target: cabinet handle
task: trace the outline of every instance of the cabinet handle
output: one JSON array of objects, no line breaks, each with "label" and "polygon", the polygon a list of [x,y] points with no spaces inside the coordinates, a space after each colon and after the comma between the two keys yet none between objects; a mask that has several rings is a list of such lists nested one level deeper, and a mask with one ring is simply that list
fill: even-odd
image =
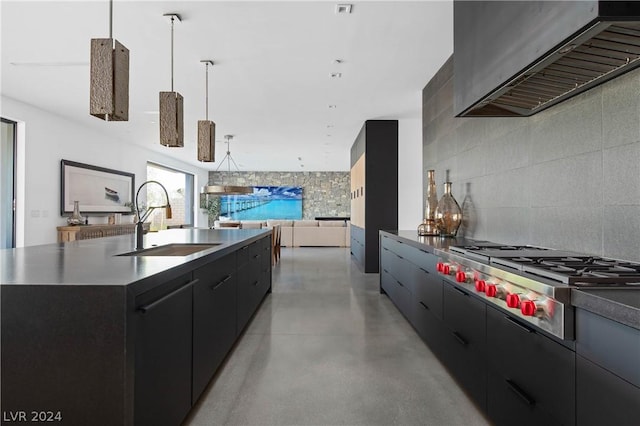
[{"label": "cabinet handle", "polygon": [[146,305],[140,306],[137,310],[144,314],[161,304],[165,301],[176,295],[186,289],[192,286],[200,280],[198,279],[194,279],[181,287],[175,290],[155,301],[151,303]]},{"label": "cabinet handle", "polygon": [[249,246],[245,246],[240,249],[241,250],[246,250],[250,247]]},{"label": "cabinet handle", "polygon": [[423,249],[420,249],[418,250],[426,254],[431,254],[429,252]]},{"label": "cabinet handle", "polygon": [[384,247],[383,246],[383,250],[388,251],[389,251],[388,248]]},{"label": "cabinet handle", "polygon": [[421,267],[418,268],[425,273],[429,274],[429,271]]},{"label": "cabinet handle", "polygon": [[255,256],[254,254],[254,259],[256,259],[262,256],[260,254],[256,254]]},{"label": "cabinet handle", "polygon": [[396,281],[401,287],[405,287],[404,286],[401,282],[396,280]]},{"label": "cabinet handle", "polygon": [[516,384],[512,381],[508,379],[505,379],[506,382],[509,388],[521,399],[528,405],[532,406],[535,405],[535,400],[528,395]]},{"label": "cabinet handle", "polygon": [[507,320],[519,328],[527,332],[528,333],[533,333],[536,332],[532,329],[520,323],[516,320],[508,316],[505,316],[506,321]]},{"label": "cabinet handle", "polygon": [[463,346],[467,346],[468,344],[468,343],[458,332],[454,331],[452,332],[454,336]]},{"label": "cabinet handle", "polygon": [[212,286],[211,287],[212,290],[216,290],[218,288],[223,284],[228,281],[231,277],[231,275],[227,275],[226,277],[216,284]]},{"label": "cabinet handle", "polygon": [[397,257],[401,259],[403,259],[405,258],[401,256],[396,254]]},{"label": "cabinet handle", "polygon": [[453,287],[454,289],[455,290],[465,296],[469,296],[469,294],[461,289],[457,287]]},{"label": "cabinet handle", "polygon": [[259,281],[256,281],[251,285],[256,286],[259,284]]},{"label": "cabinet handle", "polygon": [[389,272],[387,269],[383,268],[383,271],[388,274]]},{"label": "cabinet handle", "polygon": [[418,303],[427,310],[430,310],[430,308],[425,304],[421,301]]}]

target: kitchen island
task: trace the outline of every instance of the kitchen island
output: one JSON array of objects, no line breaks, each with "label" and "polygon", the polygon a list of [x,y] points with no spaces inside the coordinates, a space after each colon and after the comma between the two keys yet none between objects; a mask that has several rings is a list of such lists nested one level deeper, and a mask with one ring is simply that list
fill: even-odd
[{"label": "kitchen island", "polygon": [[[267,230],[231,230],[175,229],[145,235],[144,245],[150,255],[158,246],[157,255],[134,256],[135,236],[129,235],[0,251],[2,390],[2,423],[41,421],[45,419],[64,424],[121,425],[179,425],[200,395],[271,287],[271,232]],[[195,252],[176,256],[185,247]]]}]

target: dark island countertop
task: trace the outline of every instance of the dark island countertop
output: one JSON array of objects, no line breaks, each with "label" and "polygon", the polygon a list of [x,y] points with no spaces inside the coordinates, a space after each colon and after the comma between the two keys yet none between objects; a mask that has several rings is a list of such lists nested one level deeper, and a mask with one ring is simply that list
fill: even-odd
[{"label": "dark island countertop", "polygon": [[[613,289],[604,287],[596,288],[589,288],[573,289],[571,293],[571,304],[577,308],[584,309],[609,319],[635,328],[640,330],[640,288],[626,289]],[[434,249],[445,250],[451,246],[472,244],[477,241],[461,237],[453,238],[429,237],[418,236],[416,231],[392,230],[386,230],[380,232],[399,237],[402,241],[429,253],[434,253]]]},{"label": "dark island countertop", "polygon": [[208,263],[269,234],[271,230],[248,230],[173,229],[146,234],[144,238],[144,248],[176,243],[199,244],[219,243],[214,247],[185,256],[117,256],[135,250],[135,234],[11,249],[0,250],[0,285],[57,285],[128,286],[134,284],[132,291],[138,293],[147,289],[160,273],[165,278],[170,278]]}]

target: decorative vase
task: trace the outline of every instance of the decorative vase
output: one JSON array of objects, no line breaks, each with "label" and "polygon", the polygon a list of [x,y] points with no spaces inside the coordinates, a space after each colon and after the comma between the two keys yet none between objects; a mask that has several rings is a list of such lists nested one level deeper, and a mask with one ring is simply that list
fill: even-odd
[{"label": "decorative vase", "polygon": [[462,211],[459,205],[451,193],[451,182],[445,182],[444,187],[444,193],[437,206],[435,214],[436,225],[442,237],[455,237],[462,221]]},{"label": "decorative vase", "polygon": [[85,221],[84,217],[80,214],[79,207],[79,201],[74,201],[74,209],[73,213],[67,220],[68,224],[73,226],[77,225],[81,225],[85,223]]},{"label": "decorative vase", "polygon": [[418,227],[418,235],[423,236],[433,236],[439,234],[435,219],[435,213],[438,203],[437,193],[435,181],[435,170],[427,170],[427,176],[428,180],[426,197],[424,218],[422,223]]}]

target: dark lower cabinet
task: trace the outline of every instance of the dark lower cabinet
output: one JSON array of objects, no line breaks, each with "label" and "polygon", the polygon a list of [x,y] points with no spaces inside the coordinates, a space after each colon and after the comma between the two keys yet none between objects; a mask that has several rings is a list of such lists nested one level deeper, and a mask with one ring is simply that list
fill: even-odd
[{"label": "dark lower cabinet", "polygon": [[[578,355],[577,360],[576,378],[577,400],[577,424],[581,426],[592,426],[606,425],[627,426],[638,425],[640,421],[640,389],[601,367]],[[637,367],[640,368],[640,360]]]},{"label": "dark lower cabinet", "polygon": [[249,321],[258,306],[270,288],[271,284],[271,248],[270,237],[254,242],[242,249],[244,263],[241,266],[239,257],[237,288],[238,301],[237,306],[237,333],[240,334]]},{"label": "dark lower cabinet", "polygon": [[135,380],[134,388],[135,398],[134,410],[135,424],[141,426],[177,425],[181,423],[191,408],[192,332],[192,289],[194,282],[191,272],[164,284],[158,288],[137,297],[135,303]]},{"label": "dark lower cabinet", "polygon": [[487,382],[487,373],[485,349],[486,341],[486,307],[485,303],[457,287],[445,282],[443,287],[444,317],[444,323],[446,327],[442,350],[442,361],[462,386],[481,409],[486,410]]},{"label": "dark lower cabinet", "polygon": [[236,288],[237,279],[236,274],[236,255],[233,253],[194,271],[194,278],[200,280],[194,285],[193,294],[193,381],[192,390],[194,404],[205,388],[235,341],[237,333],[236,305],[237,301]]},{"label": "dark lower cabinet", "polygon": [[389,297],[397,307],[400,312],[411,322],[413,322],[413,318],[411,316],[412,310],[411,306],[412,296],[407,287],[390,274],[388,269],[383,269],[380,275],[381,283],[382,287]]},{"label": "dark lower cabinet", "polygon": [[498,309],[487,306],[487,362],[491,371],[489,375],[488,410],[489,417],[499,425],[509,425],[517,423],[555,425],[575,425],[575,352],[543,335]]},{"label": "dark lower cabinet", "polygon": [[614,321],[583,309],[576,309],[576,337],[577,371],[576,375],[577,399],[577,425],[640,425],[640,330]]}]

